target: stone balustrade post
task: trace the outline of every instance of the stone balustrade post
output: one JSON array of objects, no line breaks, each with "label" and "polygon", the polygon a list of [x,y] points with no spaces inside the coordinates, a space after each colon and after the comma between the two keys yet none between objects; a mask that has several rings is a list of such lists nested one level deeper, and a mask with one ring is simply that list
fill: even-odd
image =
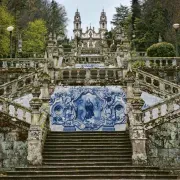
[{"label": "stone balustrade post", "polygon": [[32,120],[30,128],[28,134],[28,154],[27,159],[29,164],[32,165],[37,166],[42,164],[42,130],[39,123],[40,113],[40,108],[42,104],[42,102],[39,98],[40,92],[40,86],[36,75],[34,84],[34,88],[32,94],[33,94],[33,98],[30,102],[30,103],[32,110]]},{"label": "stone balustrade post", "polygon": [[47,60],[46,61],[44,65],[44,69],[40,76],[41,81],[40,79],[40,81],[42,86],[41,89],[41,97],[43,105],[43,106],[48,107],[49,105],[50,96],[49,91],[49,86],[51,82],[51,78],[49,74]]},{"label": "stone balustrade post", "polygon": [[129,61],[128,66],[128,70],[125,76],[125,78],[127,85],[126,95],[127,99],[127,108],[126,113],[128,116],[129,121],[127,125],[127,129],[129,129],[130,137],[131,135],[131,126],[132,122],[130,122],[131,120],[131,112],[132,114],[131,109],[132,109],[131,105],[131,101],[133,98],[134,97],[133,92],[133,91],[134,75],[132,70],[131,68],[131,64]]},{"label": "stone balustrade post", "polygon": [[3,61],[3,65],[2,66],[4,69],[7,68],[7,61]]},{"label": "stone balustrade post", "polygon": [[144,102],[141,98],[141,92],[139,88],[139,86],[138,79],[136,79],[134,87],[134,97],[132,101],[131,102],[133,114],[133,123],[131,140],[132,144],[132,148],[133,152],[132,159],[134,165],[143,165],[147,164],[146,145],[146,141],[145,130],[143,120],[143,114],[142,109]]},{"label": "stone balustrade post", "polygon": [[97,80],[101,79],[100,78],[100,70],[98,68],[97,73]]},{"label": "stone balustrade post", "polygon": [[174,58],[172,61],[172,65],[175,66],[177,66],[177,60]]},{"label": "stone balustrade post", "polygon": [[[129,61],[128,67],[128,71],[126,75],[127,89],[127,112],[129,119],[129,131],[132,145],[132,149],[133,153],[132,156],[132,160],[134,165],[143,165],[147,163],[147,159],[146,152],[145,144],[146,142],[144,125],[143,120],[143,114],[142,109],[144,102],[140,97],[141,97],[141,93],[137,76],[138,76],[138,74],[134,75],[136,74],[132,71],[130,62]],[[135,79],[136,76],[136,81]],[[133,85],[134,82],[134,87]]]},{"label": "stone balustrade post", "polygon": [[[3,101],[2,107],[2,111],[6,113],[10,112],[9,111],[9,106],[7,102],[5,101]],[[7,101],[7,98],[6,99]]]},{"label": "stone balustrade post", "polygon": [[73,71],[69,70],[69,79],[73,78],[72,77],[72,72]]},{"label": "stone balustrade post", "polygon": [[106,68],[105,73],[105,79],[108,80],[108,70]]},{"label": "stone balustrade post", "polygon": [[165,89],[165,84],[164,83],[160,81],[160,83],[159,87],[161,91],[164,91]]}]

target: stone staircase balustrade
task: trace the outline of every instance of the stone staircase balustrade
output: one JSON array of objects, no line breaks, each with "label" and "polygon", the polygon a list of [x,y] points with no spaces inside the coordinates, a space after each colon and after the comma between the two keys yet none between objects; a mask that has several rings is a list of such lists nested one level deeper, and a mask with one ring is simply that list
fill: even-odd
[{"label": "stone staircase balustrade", "polygon": [[157,126],[162,125],[160,124],[165,124],[165,123],[170,121],[172,120],[180,117],[180,107],[179,109],[169,112],[163,116],[157,117],[157,118],[145,123],[144,124],[145,130],[148,130],[156,127]]},{"label": "stone staircase balustrade", "polygon": [[139,81],[141,85],[145,85],[145,90],[150,91],[150,92],[160,96],[161,97],[166,97],[170,96],[174,94],[180,93],[180,86],[176,84],[171,82],[158,77],[151,74],[138,69],[137,71],[136,69],[136,76],[138,77],[138,81]]},{"label": "stone staircase balustrade", "polygon": [[101,68],[97,69],[97,68],[92,69],[76,68],[66,69],[68,68],[62,68],[64,69],[60,69],[59,78],[59,80],[68,82],[67,80],[73,81],[78,80],[88,80],[86,79],[93,80],[118,80],[123,79],[123,73],[122,69],[118,68]]},{"label": "stone staircase balustrade", "polygon": [[[33,86],[31,85],[33,85],[36,72],[31,72],[33,73],[22,75],[24,76],[20,76],[19,78],[4,84],[0,85],[0,96],[5,97],[13,98],[14,99],[20,97],[29,93],[31,93]],[[39,75],[42,71],[40,68],[38,71],[38,73]]]},{"label": "stone staircase balustrade", "polygon": [[180,58],[168,57],[133,57],[132,60],[133,63],[137,61],[144,62],[144,64],[145,66],[150,68],[155,67],[161,67],[159,68],[166,67],[178,67],[176,66],[180,67]]},{"label": "stone staircase balustrade", "polygon": [[8,59],[3,58],[5,59],[0,59],[0,68],[1,70],[6,69],[19,69],[17,68],[26,69],[32,69],[30,68],[36,69],[42,67],[43,67],[43,65],[46,59],[44,58],[15,58],[11,59],[7,58]]},{"label": "stone staircase balustrade", "polygon": [[146,108],[148,109],[143,110],[144,118],[143,118],[145,123],[146,122],[147,122],[158,118],[166,115],[167,114],[168,114],[176,110],[180,109],[180,93],[176,95],[175,95],[170,98],[169,98],[164,101],[152,106],[153,107]]},{"label": "stone staircase balustrade", "polygon": [[2,97],[0,97],[0,103],[1,111],[15,118],[28,123],[31,124],[31,120],[32,116],[31,118],[32,111],[28,108],[21,105],[12,101]]}]

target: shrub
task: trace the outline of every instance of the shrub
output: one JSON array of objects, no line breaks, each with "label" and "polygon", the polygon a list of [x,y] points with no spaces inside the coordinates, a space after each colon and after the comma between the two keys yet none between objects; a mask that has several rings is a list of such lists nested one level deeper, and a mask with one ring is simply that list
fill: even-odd
[{"label": "shrub", "polygon": [[154,44],[147,49],[147,55],[150,57],[174,57],[175,55],[175,50],[174,46],[170,43],[165,42],[161,42],[161,43]]},{"label": "shrub", "polygon": [[141,68],[145,67],[145,62],[143,61],[137,60],[139,61],[134,62],[132,65],[133,68]]}]

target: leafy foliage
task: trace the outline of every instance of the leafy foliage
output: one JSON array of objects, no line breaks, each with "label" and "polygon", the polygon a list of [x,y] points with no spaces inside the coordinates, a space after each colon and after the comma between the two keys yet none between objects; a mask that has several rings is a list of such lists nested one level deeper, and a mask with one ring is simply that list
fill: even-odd
[{"label": "leafy foliage", "polygon": [[106,42],[109,48],[110,48],[111,44],[113,43],[114,37],[115,36],[113,32],[111,31],[107,31],[105,34],[105,36]]},{"label": "leafy foliage", "polygon": [[45,36],[47,32],[47,30],[46,25],[44,20],[36,20],[33,22],[29,22],[27,29],[24,31],[23,35],[23,51],[28,52],[41,53],[45,48]]},{"label": "leafy foliage", "polygon": [[173,45],[169,43],[164,42],[160,43],[154,44],[147,49],[147,55],[151,57],[174,57],[175,55],[175,49]]},{"label": "leafy foliage", "polygon": [[[48,31],[48,32],[52,32],[58,34],[56,35],[60,35],[65,34],[66,30],[67,15],[64,6],[54,1],[53,0],[51,4],[49,0],[1,0],[0,3],[1,6],[6,7],[6,9],[12,17],[13,15],[14,21],[14,26],[16,27],[14,31],[13,32],[13,50],[15,53],[17,52],[18,36],[21,35],[24,30],[28,28],[26,27],[29,26],[29,22],[33,22],[36,20],[41,19],[45,21]],[[1,49],[0,49],[0,54],[8,54]],[[25,48],[22,49],[25,50]]]},{"label": "leafy foliage", "polygon": [[[172,27],[173,23],[180,23],[180,11],[179,13],[180,5],[180,1],[178,0],[170,0],[172,1],[166,0],[147,0],[145,1],[144,1],[141,7],[141,15],[135,19],[134,27],[135,31],[136,38],[134,40],[136,47],[137,50],[142,51],[146,50],[149,47],[153,44],[158,43],[158,38],[160,34],[162,38],[162,40],[171,43],[175,43],[175,32]],[[180,36],[179,38],[179,43],[180,41]]]},{"label": "leafy foliage", "polygon": [[116,11],[116,14],[113,15],[113,20],[110,22],[115,26],[123,27],[125,22],[125,20],[128,16],[129,12],[129,8],[126,6],[124,6],[120,4],[120,5],[119,7],[115,7]]},{"label": "leafy foliage", "polygon": [[137,62],[136,60],[135,64],[134,62],[132,66],[134,68],[138,68],[145,67],[145,62],[143,61],[138,60]]},{"label": "leafy foliage", "polygon": [[7,27],[14,24],[14,19],[12,15],[7,11],[6,7],[2,6],[0,6],[0,56],[7,56],[9,53],[9,49],[10,49],[9,47],[10,43],[9,32],[7,31]]},{"label": "leafy foliage", "polygon": [[64,35],[65,31],[67,18],[65,17],[67,16],[64,6],[63,6],[59,4],[53,0],[51,4],[51,6],[48,21],[48,28],[49,32],[55,33],[57,35]]},{"label": "leafy foliage", "polygon": [[141,8],[139,0],[132,0],[132,30],[133,30],[136,28],[134,27],[136,19],[141,17]]}]

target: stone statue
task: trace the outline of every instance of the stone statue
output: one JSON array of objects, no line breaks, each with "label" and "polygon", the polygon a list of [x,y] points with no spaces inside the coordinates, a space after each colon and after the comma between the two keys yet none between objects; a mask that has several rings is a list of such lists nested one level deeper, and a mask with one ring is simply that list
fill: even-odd
[{"label": "stone statue", "polygon": [[117,61],[118,67],[122,68],[123,66],[123,62],[121,58],[119,57],[121,56],[117,56]]}]

